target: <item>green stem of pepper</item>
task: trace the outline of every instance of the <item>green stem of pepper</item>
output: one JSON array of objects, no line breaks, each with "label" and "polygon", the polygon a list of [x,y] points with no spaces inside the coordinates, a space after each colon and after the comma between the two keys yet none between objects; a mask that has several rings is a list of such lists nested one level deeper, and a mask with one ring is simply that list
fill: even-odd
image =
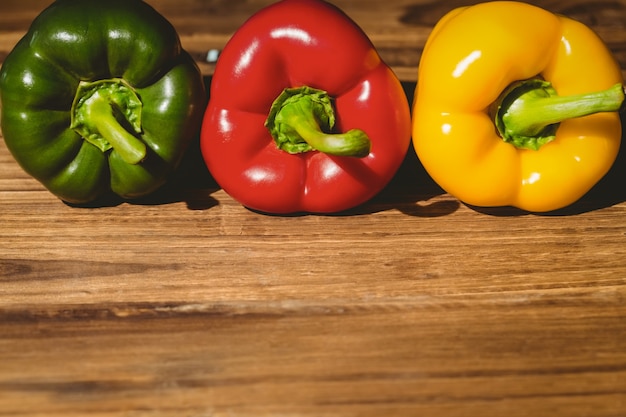
[{"label": "green stem of pepper", "polygon": [[305,87],[285,89],[279,97],[274,101],[265,124],[277,144],[278,148],[292,154],[296,154],[316,150],[330,155],[341,156],[364,157],[370,153],[371,142],[366,133],[358,129],[353,129],[343,133],[334,133],[335,115],[331,99],[325,91]]},{"label": "green stem of pepper", "polygon": [[145,144],[135,135],[141,133],[141,114],[142,104],[135,92],[127,83],[120,79],[97,81],[92,83],[84,82],[80,84],[74,102],[72,110],[72,123],[71,127],[87,141],[98,147],[101,151],[105,152],[111,149],[115,150],[127,164],[139,164],[146,156],[147,149]]},{"label": "green stem of pepper", "polygon": [[601,112],[612,112],[619,111],[623,104],[625,96],[624,88],[621,84],[617,84],[604,91],[568,96],[559,96],[550,83],[539,79],[533,79],[520,82],[513,85],[502,94],[500,98],[494,105],[493,111],[495,123],[499,133],[504,140],[519,148],[537,150],[543,145],[554,139],[560,122]]}]

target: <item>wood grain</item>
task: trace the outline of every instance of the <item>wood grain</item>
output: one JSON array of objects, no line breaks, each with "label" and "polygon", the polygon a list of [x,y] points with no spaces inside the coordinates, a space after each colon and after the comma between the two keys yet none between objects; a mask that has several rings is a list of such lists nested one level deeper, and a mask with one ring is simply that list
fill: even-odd
[{"label": "wood grain", "polygon": [[[411,153],[393,181],[378,197],[358,209],[338,215],[268,216],[246,210],[220,190],[192,151],[186,164],[168,186],[146,199],[131,203],[111,201],[99,207],[77,208],[63,204],[24,173],[0,140],[0,416],[126,416],[227,417],[237,416],[392,417],[426,416],[615,417],[626,415],[626,192],[624,154],[604,180],[574,206],[549,215],[531,215],[508,208],[481,210],[461,204],[434,184]],[[448,10],[467,1],[335,1],[365,28],[386,58],[402,76],[408,97],[412,94],[420,51],[431,26]],[[269,1],[155,1],[150,2],[176,24],[185,44],[199,60],[208,48],[220,48],[240,22]],[[579,18],[598,30],[626,69],[626,2],[546,1],[536,3]],[[4,57],[47,1],[38,0],[4,1],[0,6],[0,58]],[[201,63],[209,81],[211,65]]]},{"label": "wood grain", "polygon": [[[435,0],[396,0],[384,2],[377,0],[335,0],[335,4],[343,10],[364,29],[378,50],[381,56],[394,70],[401,80],[415,82],[417,75],[417,68],[424,43],[434,24],[446,13],[456,7],[471,5],[478,2],[467,0],[451,0],[443,2]],[[213,74],[214,64],[206,61],[207,52],[212,49],[222,49],[234,31],[252,14],[274,1],[270,0],[233,1],[173,0],[153,0],[148,2],[171,21],[179,33],[183,45],[194,57],[205,75]],[[595,30],[614,52],[622,67],[626,69],[626,40],[623,34],[626,24],[624,20],[626,1],[554,0],[536,0],[527,2],[580,20]],[[0,63],[25,32],[33,18],[49,4],[51,0],[4,0],[0,7]]]}]

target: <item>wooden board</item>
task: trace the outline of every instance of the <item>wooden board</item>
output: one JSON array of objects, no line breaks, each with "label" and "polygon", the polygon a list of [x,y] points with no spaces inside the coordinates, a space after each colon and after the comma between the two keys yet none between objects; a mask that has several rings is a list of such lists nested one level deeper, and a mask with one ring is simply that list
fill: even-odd
[{"label": "wooden board", "polygon": [[[534,215],[507,208],[480,210],[463,205],[435,185],[411,153],[390,185],[370,203],[342,215],[268,216],[246,210],[220,189],[195,158],[167,187],[143,201],[90,208],[66,206],[23,172],[0,140],[0,416],[152,416],[205,417],[259,416],[362,417],[454,416],[613,417],[626,415],[626,163],[622,155],[608,176],[576,205],[549,215]],[[421,50],[431,27],[447,10],[470,1],[335,1],[362,26],[412,94]],[[209,80],[213,68],[202,60],[209,48],[221,48],[240,23],[270,1],[229,1],[155,0],[150,2],[173,22]],[[535,3],[582,20],[598,30],[626,69],[626,1],[604,2],[547,0]],[[5,57],[33,19],[49,2],[40,0],[3,1],[0,5],[0,59]]]}]

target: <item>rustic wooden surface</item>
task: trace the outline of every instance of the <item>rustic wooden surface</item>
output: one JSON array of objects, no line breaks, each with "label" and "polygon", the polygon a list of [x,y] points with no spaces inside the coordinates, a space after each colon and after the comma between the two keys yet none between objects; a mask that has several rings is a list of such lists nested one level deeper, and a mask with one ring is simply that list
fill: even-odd
[{"label": "rustic wooden surface", "polygon": [[[622,156],[606,178],[576,205],[551,215],[529,215],[511,209],[477,210],[459,203],[432,183],[412,154],[388,188],[373,201],[347,214],[328,216],[266,216],[244,209],[219,189],[194,157],[169,186],[146,200],[94,208],[72,208],[60,202],[20,170],[0,140],[0,416],[161,416],[194,417],[270,416],[350,417],[465,416],[626,416],[626,162]],[[335,1],[364,28],[411,92],[421,49],[432,25],[449,9],[469,1]],[[149,0],[177,26],[185,46],[196,56],[208,80],[213,67],[201,61],[209,48],[220,48],[239,24],[269,1]],[[626,69],[626,1],[544,1],[535,3],[582,20],[598,31]],[[0,5],[0,60],[7,54],[48,0],[4,0]]]}]

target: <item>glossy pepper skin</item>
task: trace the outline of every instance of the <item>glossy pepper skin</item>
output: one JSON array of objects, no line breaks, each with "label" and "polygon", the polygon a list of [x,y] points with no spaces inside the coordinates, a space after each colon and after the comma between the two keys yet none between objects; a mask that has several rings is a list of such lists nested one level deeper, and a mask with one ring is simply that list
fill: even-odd
[{"label": "glossy pepper skin", "polygon": [[[225,191],[245,206],[260,212],[282,214],[303,212],[314,213],[333,213],[356,207],[373,197],[390,181],[402,162],[410,145],[410,107],[400,83],[392,71],[381,59],[367,36],[348,16],[330,4],[319,0],[282,0],[261,10],[242,25],[227,44],[218,60],[212,81],[210,97],[201,133],[201,147],[207,165],[214,178]],[[309,138],[313,144],[289,136],[296,130]],[[330,132],[333,118],[335,122],[332,137],[316,131],[319,124],[321,132]],[[275,141],[270,130],[281,138]],[[308,117],[312,111],[318,118]]]},{"label": "glossy pepper skin", "polygon": [[[615,160],[621,142],[621,125],[618,110],[623,100],[621,70],[611,53],[597,35],[581,23],[525,3],[497,1],[453,10],[440,20],[427,40],[420,63],[413,112],[413,142],[418,157],[432,178],[447,192],[470,205],[488,207],[511,205],[532,212],[546,212],[566,207],[579,199],[605,175]],[[529,95],[564,97],[574,107],[584,107],[580,94],[603,92],[593,95],[596,110],[560,121],[558,117],[536,129],[520,128],[521,138],[504,141],[497,128],[498,112],[506,113],[507,88],[519,80],[534,80],[542,86]],[[551,119],[553,110],[531,103],[523,118]],[[515,102],[508,111],[515,116],[521,102]],[[516,141],[527,147],[513,146]]]},{"label": "glossy pepper skin", "polygon": [[190,142],[199,131],[206,100],[203,79],[194,61],[182,48],[176,31],[166,19],[146,3],[136,0],[57,0],[34,20],[29,30],[7,57],[0,71],[0,96],[2,104],[1,128],[8,148],[24,170],[38,180],[54,194],[68,203],[83,204],[113,192],[124,198],[136,198],[150,193],[164,183],[169,173],[176,168]]}]

